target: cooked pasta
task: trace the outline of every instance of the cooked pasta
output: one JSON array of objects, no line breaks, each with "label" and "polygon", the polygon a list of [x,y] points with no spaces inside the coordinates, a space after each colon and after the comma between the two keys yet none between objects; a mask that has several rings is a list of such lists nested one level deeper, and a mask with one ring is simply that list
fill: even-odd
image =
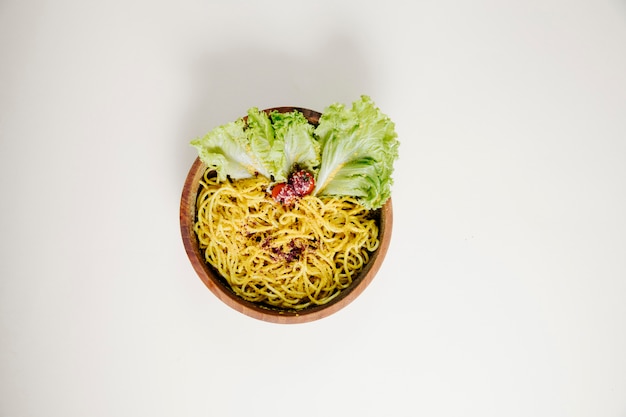
[{"label": "cooked pasta", "polygon": [[201,181],[197,202],[197,216],[194,229],[205,258],[229,284],[235,293],[246,300],[281,308],[298,310],[311,306],[328,303],[351,284],[379,244],[377,223],[369,211],[351,197],[319,197],[308,195],[299,199],[293,207],[285,208],[268,196],[269,179],[261,176],[241,180],[220,182],[207,171]]}]

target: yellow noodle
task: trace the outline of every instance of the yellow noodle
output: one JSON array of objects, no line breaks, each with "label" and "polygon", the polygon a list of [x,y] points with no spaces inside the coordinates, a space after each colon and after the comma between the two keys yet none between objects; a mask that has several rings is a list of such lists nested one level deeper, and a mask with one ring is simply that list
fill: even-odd
[{"label": "yellow noodle", "polygon": [[197,203],[197,219],[194,228],[206,261],[224,277],[236,294],[247,300],[272,306],[299,310],[309,306],[325,304],[337,296],[341,290],[347,288],[370,259],[370,254],[379,247],[378,227],[370,212],[351,197],[324,197],[306,196],[298,200],[293,208],[285,208],[268,196],[269,180],[261,176],[243,180],[219,182],[207,170],[201,182]]}]

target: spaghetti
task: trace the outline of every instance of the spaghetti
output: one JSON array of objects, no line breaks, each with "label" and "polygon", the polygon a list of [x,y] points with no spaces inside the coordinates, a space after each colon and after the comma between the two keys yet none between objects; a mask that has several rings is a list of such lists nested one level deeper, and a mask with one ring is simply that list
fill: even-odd
[{"label": "spaghetti", "polygon": [[200,183],[197,204],[197,216],[194,229],[207,263],[214,267],[227,282],[236,294],[246,300],[281,308],[300,310],[304,308],[327,303],[350,285],[378,247],[379,243],[377,223],[371,212],[350,197],[320,197],[308,195],[299,199],[294,207],[286,208],[268,197],[269,179],[259,175],[247,179],[219,182],[208,169]]}]

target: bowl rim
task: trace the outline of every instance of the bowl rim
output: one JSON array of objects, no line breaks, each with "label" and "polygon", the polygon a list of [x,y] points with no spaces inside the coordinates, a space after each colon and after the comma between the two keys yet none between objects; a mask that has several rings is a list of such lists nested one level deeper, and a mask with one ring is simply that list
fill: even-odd
[{"label": "bowl rim", "polygon": [[[393,226],[393,219],[392,198],[388,199],[379,211],[379,246],[373,253],[369,261],[359,273],[351,285],[342,291],[337,297],[325,304],[306,308],[302,310],[284,310],[277,308],[271,308],[245,300],[234,293],[218,274],[213,271],[203,258],[195,231],[193,229],[196,217],[196,201],[199,188],[199,182],[208,168],[197,156],[188,172],[182,191],[179,216],[181,236],[186,253],[196,273],[210,291],[225,304],[244,315],[263,321],[280,324],[291,324],[311,322],[327,317],[341,310],[353,301],[367,288],[378,272],[386,255],[390,243]],[[322,113],[305,108],[283,106],[261,110],[268,113],[272,111],[286,112],[297,110],[303,113],[310,123],[317,124]]]}]

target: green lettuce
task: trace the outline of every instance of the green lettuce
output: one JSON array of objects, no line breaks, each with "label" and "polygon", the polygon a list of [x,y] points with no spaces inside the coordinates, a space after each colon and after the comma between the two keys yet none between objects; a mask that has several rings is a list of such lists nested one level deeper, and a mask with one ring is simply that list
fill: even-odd
[{"label": "green lettuce", "polygon": [[247,127],[246,131],[251,151],[261,162],[266,171],[262,174],[268,177],[275,176],[282,167],[285,158],[284,151],[284,141],[280,138],[276,138],[274,126],[267,113],[255,107],[248,109]]},{"label": "green lettuce", "polygon": [[399,145],[394,123],[378,109],[369,97],[364,95],[349,108],[337,103],[330,105],[324,112],[315,131],[321,146],[321,164],[316,179],[315,195],[339,195],[356,197],[363,206],[369,209],[376,209],[381,207],[391,195],[393,164],[397,158]]},{"label": "green lettuce", "polygon": [[275,111],[270,114],[274,129],[277,141],[281,143],[283,154],[282,166],[278,167],[274,174],[277,181],[285,181],[295,165],[300,169],[306,169],[312,173],[316,171],[320,161],[320,146],[313,134],[314,126],[310,124],[303,114],[298,110],[286,113],[280,113]]},{"label": "green lettuce", "polygon": [[249,178],[257,173],[279,182],[286,181],[294,166],[314,172],[320,161],[320,146],[313,134],[314,128],[300,111],[295,110],[287,113],[281,113],[274,111],[269,114],[253,106],[247,113],[247,120],[241,118],[233,122],[217,127],[203,137],[190,141],[197,150],[200,158],[209,168],[216,170],[219,180]]},{"label": "green lettuce", "polygon": [[248,178],[259,174],[278,182],[285,182],[294,168],[307,170],[315,175],[316,185],[313,195],[354,196],[367,209],[379,209],[391,195],[393,165],[398,156],[398,143],[394,123],[378,109],[369,97],[364,95],[349,108],[337,103],[328,106],[320,118],[318,127],[311,125],[300,111],[281,113],[274,111],[267,113],[255,107],[248,109],[247,117],[215,128],[204,136],[191,141],[192,145],[197,148],[199,157],[208,167],[216,171],[219,180]]},{"label": "green lettuce", "polygon": [[223,181],[229,177],[233,179],[239,179],[252,177],[257,173],[269,177],[271,173],[264,163],[261,156],[257,153],[260,145],[253,146],[248,135],[245,120],[240,119],[215,128],[202,137],[192,140],[191,144],[198,150],[198,156],[209,168],[214,169],[217,173],[218,180]]}]

